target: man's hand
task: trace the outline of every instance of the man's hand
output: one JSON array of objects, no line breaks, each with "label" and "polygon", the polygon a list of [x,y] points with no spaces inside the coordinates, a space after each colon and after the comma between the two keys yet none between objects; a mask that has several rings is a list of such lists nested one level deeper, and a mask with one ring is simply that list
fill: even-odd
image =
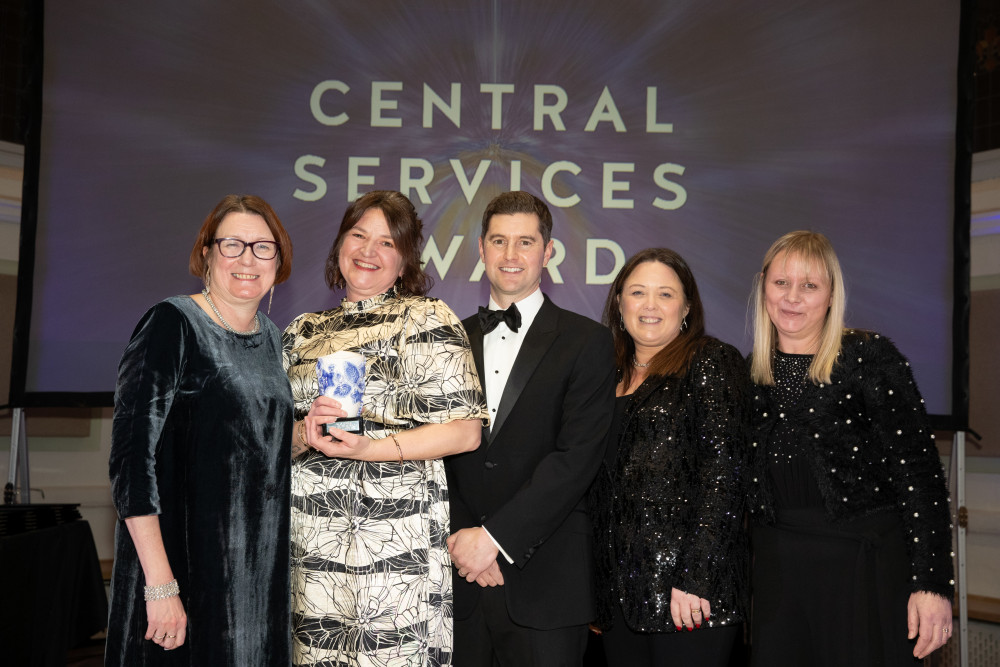
[{"label": "man's hand", "polygon": [[501,586],[505,583],[498,562],[494,561],[492,565],[485,570],[475,581],[482,587],[490,587]]},{"label": "man's hand", "polygon": [[[462,529],[448,537],[447,544],[453,563],[458,570],[459,576],[463,577],[470,583],[474,582],[492,566],[496,567],[496,573],[500,574],[496,561],[499,550],[484,529],[480,527]],[[502,576],[498,583],[502,583]]]}]

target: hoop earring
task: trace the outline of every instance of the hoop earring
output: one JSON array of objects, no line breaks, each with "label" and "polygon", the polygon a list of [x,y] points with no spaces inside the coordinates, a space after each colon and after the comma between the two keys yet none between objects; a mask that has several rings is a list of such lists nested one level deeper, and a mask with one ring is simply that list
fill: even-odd
[{"label": "hoop earring", "polygon": [[274,289],[275,289],[273,284],[270,290],[270,292],[269,301],[267,309],[267,315],[270,315],[271,306],[273,301]]}]

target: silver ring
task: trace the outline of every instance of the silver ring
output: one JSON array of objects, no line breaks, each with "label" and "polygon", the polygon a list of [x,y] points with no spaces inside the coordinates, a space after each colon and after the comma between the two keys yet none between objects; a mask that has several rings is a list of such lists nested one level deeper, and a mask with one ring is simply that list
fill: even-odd
[{"label": "silver ring", "polygon": [[153,639],[156,640],[161,640],[165,638],[166,637],[165,633],[164,635],[158,636],[154,635]]}]

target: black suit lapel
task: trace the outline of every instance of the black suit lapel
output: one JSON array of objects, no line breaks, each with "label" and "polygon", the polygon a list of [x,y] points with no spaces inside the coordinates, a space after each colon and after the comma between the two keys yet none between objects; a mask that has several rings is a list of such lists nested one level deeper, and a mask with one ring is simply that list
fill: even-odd
[{"label": "black suit lapel", "polygon": [[[498,412],[491,431],[490,444],[494,440],[521,394],[528,381],[557,336],[558,310],[546,296],[544,302],[526,334],[510,373],[498,408]],[[482,357],[481,340],[480,334],[480,361]]]}]

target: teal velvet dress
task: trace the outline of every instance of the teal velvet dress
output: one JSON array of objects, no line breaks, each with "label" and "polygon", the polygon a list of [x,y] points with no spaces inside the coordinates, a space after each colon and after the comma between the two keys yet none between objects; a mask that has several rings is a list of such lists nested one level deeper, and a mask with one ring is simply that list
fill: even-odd
[{"label": "teal velvet dress", "polygon": [[[235,334],[217,325],[190,297],[178,295],[153,306],[139,322],[121,360],[115,399],[110,466],[113,501],[118,514],[106,665],[288,665],[290,661],[289,556],[290,452],[292,397],[281,359],[280,331],[262,314],[258,334]],[[147,624],[143,573],[124,518],[158,514],[166,551],[188,618],[186,644],[169,652],[144,638]]]}]

